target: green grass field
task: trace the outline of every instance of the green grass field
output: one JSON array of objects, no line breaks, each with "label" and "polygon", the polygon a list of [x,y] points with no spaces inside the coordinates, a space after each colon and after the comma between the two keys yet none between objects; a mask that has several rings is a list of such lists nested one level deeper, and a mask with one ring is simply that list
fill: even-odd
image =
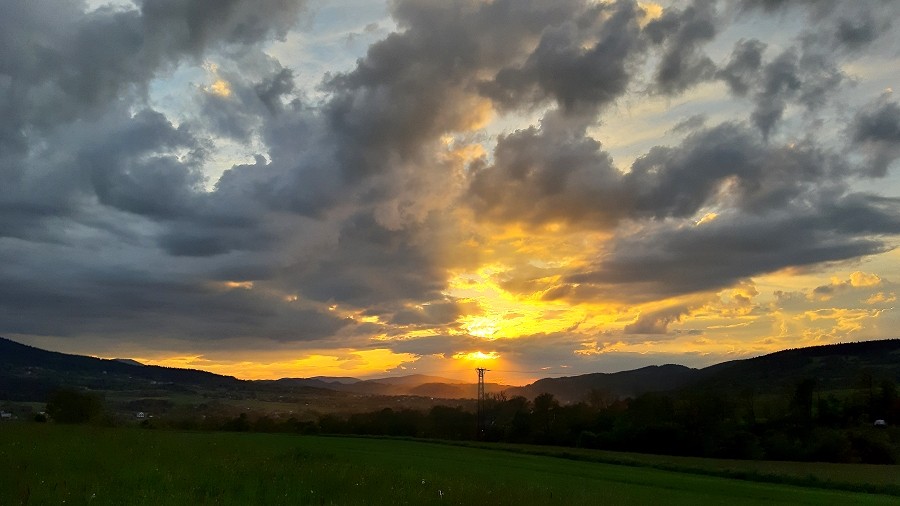
[{"label": "green grass field", "polygon": [[[645,467],[698,474],[706,474],[724,477],[738,477],[755,481],[795,484],[858,491],[872,491],[900,496],[900,465],[851,464],[720,459],[645,454],[533,445],[491,444],[490,448],[518,453],[549,456],[603,463]],[[456,444],[478,447],[486,446],[479,443],[461,442]]]},{"label": "green grass field", "polygon": [[[899,504],[900,498],[895,496],[725,478],[702,473],[679,472],[638,465],[622,465],[508,451],[401,440],[297,436],[278,434],[204,433],[7,423],[0,425],[0,462],[5,468],[0,475],[0,504],[235,504],[518,504],[759,504]],[[866,472],[853,474],[854,466],[844,467],[853,482],[866,483]]]}]

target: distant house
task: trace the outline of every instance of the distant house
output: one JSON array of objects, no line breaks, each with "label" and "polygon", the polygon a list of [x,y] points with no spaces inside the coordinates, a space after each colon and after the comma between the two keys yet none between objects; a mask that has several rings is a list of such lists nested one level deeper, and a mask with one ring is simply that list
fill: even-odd
[{"label": "distant house", "polygon": [[13,416],[11,412],[1,411],[0,412],[0,420],[12,420]]},{"label": "distant house", "polygon": [[148,416],[147,415],[146,413],[141,411],[142,412],[137,412],[135,415],[136,418],[140,419],[144,419]]},{"label": "distant house", "polygon": [[877,427],[887,427],[887,424],[885,420],[883,419],[879,419],[874,421],[874,426]]}]

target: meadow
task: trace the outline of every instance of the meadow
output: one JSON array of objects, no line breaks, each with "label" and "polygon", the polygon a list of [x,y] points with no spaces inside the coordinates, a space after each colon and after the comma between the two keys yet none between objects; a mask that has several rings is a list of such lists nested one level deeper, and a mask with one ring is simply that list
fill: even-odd
[{"label": "meadow", "polygon": [[[599,504],[645,504],[662,501],[668,504],[728,503],[733,504],[898,504],[898,496],[721,477],[702,472],[684,472],[634,463],[627,465],[587,460],[595,452],[575,458],[531,454],[523,449],[470,447],[418,441],[269,434],[186,432],[7,422],[0,426],[0,460],[6,468],[0,475],[0,504],[340,504]],[[865,472],[846,475],[864,485]],[[896,466],[884,467],[886,475],[897,470]]]}]

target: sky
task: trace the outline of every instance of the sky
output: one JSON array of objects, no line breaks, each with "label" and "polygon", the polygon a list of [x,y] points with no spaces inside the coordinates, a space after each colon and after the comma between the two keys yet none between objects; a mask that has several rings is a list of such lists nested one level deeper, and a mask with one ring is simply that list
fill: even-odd
[{"label": "sky", "polygon": [[8,0],[0,17],[0,336],[51,350],[206,370],[248,379],[323,376],[369,377],[421,373],[474,381],[474,367],[487,367],[486,381],[521,384],[543,377],[617,371],[670,362],[696,367],[803,346],[898,337],[900,199],[900,1],[707,0],[658,2],[558,0],[138,0],[131,1]]}]

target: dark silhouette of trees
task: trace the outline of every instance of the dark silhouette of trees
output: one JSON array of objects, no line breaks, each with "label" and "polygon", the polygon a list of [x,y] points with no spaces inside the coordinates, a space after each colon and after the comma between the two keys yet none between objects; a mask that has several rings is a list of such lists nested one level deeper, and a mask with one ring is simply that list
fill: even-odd
[{"label": "dark silhouette of trees", "polygon": [[46,412],[54,421],[62,423],[83,423],[99,420],[103,413],[103,403],[101,397],[95,394],[68,389],[60,389],[51,393],[47,399]]}]

